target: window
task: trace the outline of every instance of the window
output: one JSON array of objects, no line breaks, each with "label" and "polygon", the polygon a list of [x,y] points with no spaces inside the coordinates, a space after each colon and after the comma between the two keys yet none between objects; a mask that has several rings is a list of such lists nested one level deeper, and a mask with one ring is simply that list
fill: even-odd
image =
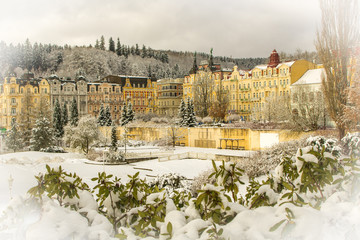
[{"label": "window", "polygon": [[15,88],[11,88],[10,91],[10,93],[15,93]]},{"label": "window", "polygon": [[11,103],[16,103],[16,99],[15,98],[11,98]]},{"label": "window", "polygon": [[11,114],[14,114],[12,115],[16,114],[16,108],[11,108]]}]

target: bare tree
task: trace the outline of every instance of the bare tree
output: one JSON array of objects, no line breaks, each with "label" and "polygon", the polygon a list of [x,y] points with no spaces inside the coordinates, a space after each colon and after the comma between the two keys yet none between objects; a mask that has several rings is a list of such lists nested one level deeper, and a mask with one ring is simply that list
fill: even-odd
[{"label": "bare tree", "polygon": [[345,135],[347,125],[344,116],[344,110],[348,100],[348,93],[347,89],[349,85],[349,76],[352,76],[352,69],[348,67],[350,59],[351,53],[358,42],[359,36],[359,17],[358,0],[320,0],[320,5],[322,13],[321,29],[317,32],[316,46],[319,57],[324,66],[327,77],[322,79],[325,98],[329,114],[336,124],[339,134],[339,139]]},{"label": "bare tree", "polygon": [[220,81],[220,84],[216,87],[214,100],[211,105],[209,115],[215,119],[215,121],[224,121],[225,117],[226,116],[229,104],[230,103],[229,98],[228,90],[225,90]]},{"label": "bare tree", "polygon": [[265,102],[263,107],[257,109],[257,111],[253,108],[252,115],[255,115],[259,113],[259,111],[262,116],[262,119],[266,122],[270,123],[283,122],[290,121],[289,114],[291,112],[290,101],[289,96],[285,95],[287,96],[272,96],[266,97]]},{"label": "bare tree", "polygon": [[292,120],[291,124],[297,129],[305,131],[312,130],[316,130],[322,127],[326,128],[327,120],[327,113],[324,100],[323,94],[319,91],[314,91],[308,86],[300,86],[292,89],[292,97],[291,110],[290,115]]},{"label": "bare tree", "polygon": [[359,77],[360,71],[360,65],[359,60],[360,60],[359,56],[357,60],[356,58],[356,64],[354,60],[354,66],[352,67],[356,68],[355,73],[352,80],[352,84],[349,89],[349,96],[348,103],[345,109],[345,117],[348,121],[349,123],[349,127],[352,129],[356,129],[354,128],[359,127],[360,121],[360,81]]},{"label": "bare tree", "polygon": [[169,125],[167,129],[167,137],[166,139],[170,146],[175,147],[177,142],[185,138],[185,136],[187,133],[186,129],[185,128],[181,128],[179,127],[181,126],[177,125],[177,121],[175,119],[171,119],[173,120],[170,120]]},{"label": "bare tree", "polygon": [[198,72],[195,76],[195,79],[193,87],[194,100],[195,110],[196,114],[202,118],[208,116],[208,111],[211,105],[211,98],[213,93],[214,87],[214,82],[213,78],[212,73],[211,71],[207,69],[208,70]]}]

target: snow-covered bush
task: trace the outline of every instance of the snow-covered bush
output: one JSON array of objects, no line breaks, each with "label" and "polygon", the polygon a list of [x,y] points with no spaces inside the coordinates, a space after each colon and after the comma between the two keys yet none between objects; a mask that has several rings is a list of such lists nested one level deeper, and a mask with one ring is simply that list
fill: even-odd
[{"label": "snow-covered bush", "polygon": [[229,122],[236,122],[240,120],[240,116],[236,114],[232,114],[228,116],[227,119]]},{"label": "snow-covered bush", "polygon": [[151,119],[157,116],[155,113],[136,113],[135,115],[135,119],[140,120],[144,122],[148,122],[152,120]]},{"label": "snow-covered bush", "polygon": [[350,156],[359,157],[360,155],[360,133],[358,132],[354,133],[348,133],[342,140],[342,141],[344,145],[344,152],[345,154]]},{"label": "snow-covered bush", "polygon": [[40,152],[44,152],[57,153],[66,153],[66,152],[62,147],[56,146],[49,146],[51,147],[42,148],[41,147]]},{"label": "snow-covered bush", "polygon": [[117,163],[124,162],[126,161],[124,152],[122,151],[115,151],[112,150],[105,152],[105,161],[111,163]]},{"label": "snow-covered bush", "polygon": [[191,192],[193,196],[197,196],[197,191],[199,188],[200,190],[202,186],[206,184],[215,184],[216,180],[215,177],[208,177],[212,174],[213,170],[214,169],[210,169],[206,171],[203,171],[202,173],[195,177],[192,183],[191,188]]},{"label": "snow-covered bush", "polygon": [[196,121],[196,122],[200,123],[204,121],[203,120],[201,117],[197,116],[195,117]]},{"label": "snow-covered bush", "polygon": [[339,156],[341,152],[342,151],[340,146],[338,144],[336,139],[332,138],[328,138],[321,136],[316,136],[314,137],[310,137],[305,141],[307,142],[306,144],[310,146],[313,146],[314,150],[319,151],[321,151],[324,146],[325,150],[325,151],[330,153],[334,155],[335,156]]},{"label": "snow-covered bush", "polygon": [[172,194],[171,193],[175,191],[190,192],[190,184],[188,179],[176,173],[166,173],[168,174],[159,175],[154,178],[150,183],[151,188],[152,187],[158,187],[161,191],[161,189],[165,189],[170,196]]},{"label": "snow-covered bush", "polygon": [[272,170],[279,164],[284,157],[289,157],[296,153],[298,148],[306,146],[306,142],[303,138],[302,140],[291,141],[275,145],[270,149],[258,152],[247,159],[241,160],[243,161],[238,162],[238,167],[244,170],[246,174],[250,177],[255,177],[269,173]]},{"label": "snow-covered bush", "polygon": [[205,117],[201,120],[206,124],[210,124],[213,123],[213,119],[209,116]]}]

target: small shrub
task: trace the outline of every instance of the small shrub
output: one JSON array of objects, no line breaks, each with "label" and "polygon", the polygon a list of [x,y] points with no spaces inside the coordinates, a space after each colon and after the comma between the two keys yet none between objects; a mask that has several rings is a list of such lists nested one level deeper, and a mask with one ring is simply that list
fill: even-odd
[{"label": "small shrub", "polygon": [[66,153],[66,152],[62,147],[54,146],[49,146],[51,147],[42,148],[41,147],[40,152],[58,153]]},{"label": "small shrub", "polygon": [[213,119],[210,117],[208,116],[202,119],[202,120],[205,124],[209,124],[213,123]]}]

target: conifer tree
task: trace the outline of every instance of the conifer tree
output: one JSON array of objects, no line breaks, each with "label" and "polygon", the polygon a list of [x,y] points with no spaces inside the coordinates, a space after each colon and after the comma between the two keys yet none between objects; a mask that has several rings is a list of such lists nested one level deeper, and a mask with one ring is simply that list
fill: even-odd
[{"label": "conifer tree", "polygon": [[136,44],[135,49],[134,51],[135,55],[140,55],[140,50],[138,44]]},{"label": "conifer tree", "polygon": [[109,42],[109,51],[115,52],[115,43],[113,39],[111,38],[113,37],[110,37]]},{"label": "conifer tree", "polygon": [[107,106],[105,110],[105,124],[103,125],[107,126],[111,126],[112,124],[111,114],[109,106]]},{"label": "conifer tree", "polygon": [[98,49],[100,49],[99,40],[97,39],[95,44],[95,48]]},{"label": "conifer tree", "polygon": [[130,122],[134,120],[135,114],[132,107],[131,101],[129,101],[127,108],[126,117],[128,122]]},{"label": "conifer tree", "polygon": [[112,126],[111,135],[111,146],[112,150],[117,151],[117,140],[116,129],[115,125]]},{"label": "conifer tree", "polygon": [[100,43],[100,48],[101,50],[105,50],[105,41],[104,36],[101,36]]},{"label": "conifer tree", "polygon": [[7,147],[15,152],[23,147],[23,142],[21,138],[21,133],[19,132],[19,128],[15,118],[13,118],[11,122],[11,129],[7,131],[5,141]]},{"label": "conifer tree", "polygon": [[189,101],[188,99],[187,110],[187,125],[188,127],[192,127],[196,126],[196,119],[194,109],[193,101],[190,99]]},{"label": "conifer tree", "polygon": [[122,54],[122,48],[119,38],[117,38],[116,55],[117,54],[119,56],[123,55]]},{"label": "conifer tree", "polygon": [[66,102],[65,101],[63,107],[62,111],[62,114],[63,126],[66,126],[67,125],[69,121],[68,116],[68,111]]},{"label": "conifer tree", "polygon": [[102,103],[101,105],[98,118],[97,121],[98,125],[100,126],[104,126],[106,123],[106,116],[105,109]]},{"label": "conifer tree", "polygon": [[179,124],[180,126],[184,126],[186,125],[186,121],[187,113],[186,115],[187,108],[185,103],[182,98],[181,101],[179,108],[179,115],[178,113],[179,120]]},{"label": "conifer tree", "polygon": [[147,57],[147,51],[145,45],[143,45],[141,53],[141,57],[143,58]]},{"label": "conifer tree", "polygon": [[79,117],[78,111],[77,102],[75,98],[74,97],[71,105],[70,114],[70,123],[72,126],[76,126],[78,125]]},{"label": "conifer tree", "polygon": [[123,126],[127,124],[128,123],[127,114],[127,110],[126,103],[124,103],[122,110],[122,112],[120,122],[121,126]]},{"label": "conifer tree", "polygon": [[32,130],[32,135],[30,141],[31,146],[30,146],[32,150],[38,151],[42,148],[46,148],[52,146],[53,146],[54,142],[55,142],[54,135],[54,130],[51,126],[50,121],[45,117],[43,117],[36,120],[35,126]]},{"label": "conifer tree", "polygon": [[64,132],[62,116],[61,111],[60,105],[58,99],[56,99],[54,108],[53,117],[53,124],[55,133],[55,137],[57,138],[61,138],[63,136]]}]

